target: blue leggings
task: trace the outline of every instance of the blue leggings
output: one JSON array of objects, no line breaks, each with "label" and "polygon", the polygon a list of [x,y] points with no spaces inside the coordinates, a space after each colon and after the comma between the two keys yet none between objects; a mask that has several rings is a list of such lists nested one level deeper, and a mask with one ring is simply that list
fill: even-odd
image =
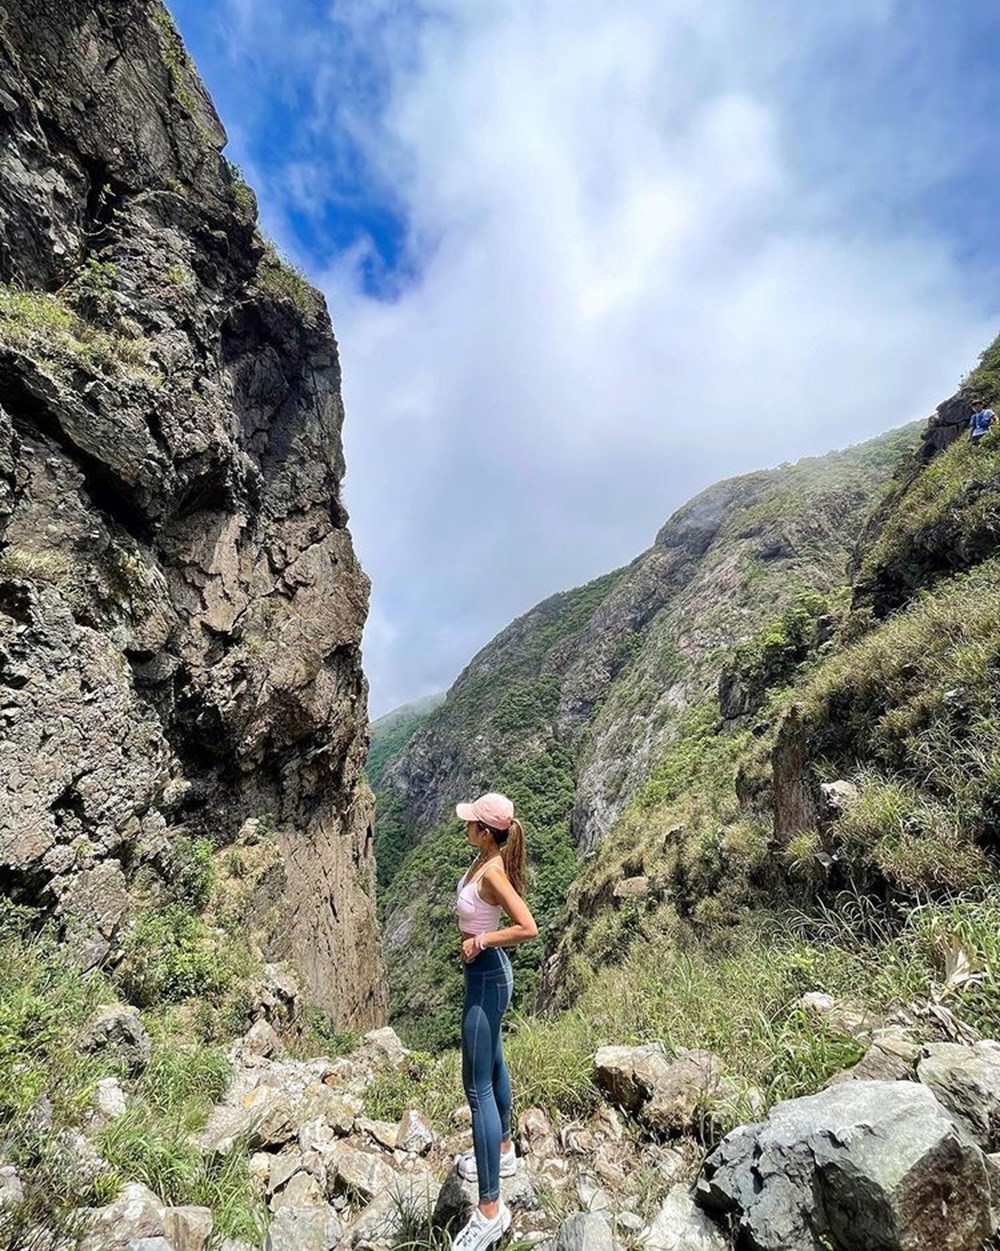
[{"label": "blue leggings", "polygon": [[510,1136],[511,1090],[509,1075],[503,1056],[501,1037],[501,1018],[511,999],[514,977],[509,959],[501,948],[486,948],[473,962],[465,966],[465,1001],[462,1028],[462,1055],[463,1083],[472,1114],[473,1143],[478,1175],[480,1201],[493,1201],[499,1198],[500,1188],[499,1170],[501,1140]]}]

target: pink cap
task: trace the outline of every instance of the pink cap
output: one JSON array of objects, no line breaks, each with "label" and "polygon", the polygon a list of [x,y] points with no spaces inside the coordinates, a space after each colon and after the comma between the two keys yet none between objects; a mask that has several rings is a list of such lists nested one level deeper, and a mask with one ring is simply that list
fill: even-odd
[{"label": "pink cap", "polygon": [[509,829],[514,818],[514,805],[506,796],[496,793],[488,793],[481,796],[472,803],[460,803],[456,805],[456,814],[462,821],[478,821],[492,829],[503,831]]}]

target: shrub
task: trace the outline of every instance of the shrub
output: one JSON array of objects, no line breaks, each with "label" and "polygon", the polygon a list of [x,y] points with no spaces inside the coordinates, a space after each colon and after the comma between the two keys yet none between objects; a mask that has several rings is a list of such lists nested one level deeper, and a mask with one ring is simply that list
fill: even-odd
[{"label": "shrub", "polygon": [[231,936],[211,929],[200,919],[177,904],[170,904],[161,911],[144,911],[135,918],[124,939],[124,958],[117,975],[129,999],[141,1006],[175,1002],[196,996],[209,997],[226,993],[238,977],[250,972],[251,962],[245,944]]}]

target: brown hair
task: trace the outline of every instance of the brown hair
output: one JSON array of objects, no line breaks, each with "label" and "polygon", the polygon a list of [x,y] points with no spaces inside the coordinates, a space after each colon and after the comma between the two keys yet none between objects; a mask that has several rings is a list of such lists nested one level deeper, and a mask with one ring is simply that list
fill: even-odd
[{"label": "brown hair", "polygon": [[524,896],[526,883],[526,861],[524,831],[520,822],[515,817],[507,831],[499,831],[487,826],[482,827],[489,830],[501,851],[504,867],[510,882],[519,895]]}]

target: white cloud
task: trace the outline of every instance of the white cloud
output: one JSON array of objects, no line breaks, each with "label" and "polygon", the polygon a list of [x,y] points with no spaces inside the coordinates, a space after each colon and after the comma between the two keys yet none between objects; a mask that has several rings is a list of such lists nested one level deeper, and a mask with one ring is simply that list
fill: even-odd
[{"label": "white cloud", "polygon": [[885,114],[869,151],[860,140],[857,117],[817,116],[830,74],[850,72],[850,49],[903,38],[892,0],[853,0],[835,6],[665,0],[438,0],[421,14],[396,0],[332,4],[332,24],[278,38],[272,5],[229,0],[266,23],[256,40],[278,40],[290,74],[310,76],[314,134],[329,134],[325,188],[316,165],[296,163],[288,196],[306,210],[338,196],[347,134],[375,182],[406,218],[417,277],[391,302],[366,295],[360,274],[371,253],[364,241],[334,260],[324,280],[341,345],[347,406],[348,498],[356,544],[375,586],[366,655],[375,712],[446,685],[479,645],[538,598],[631,559],[678,504],[717,478],[842,445],[926,414],[956,383],[992,330],[984,294],[969,287],[947,236],[907,223],[905,196],[925,192],[947,135],[938,135],[891,177],[902,217],[887,222],[884,157],[909,120]]}]

